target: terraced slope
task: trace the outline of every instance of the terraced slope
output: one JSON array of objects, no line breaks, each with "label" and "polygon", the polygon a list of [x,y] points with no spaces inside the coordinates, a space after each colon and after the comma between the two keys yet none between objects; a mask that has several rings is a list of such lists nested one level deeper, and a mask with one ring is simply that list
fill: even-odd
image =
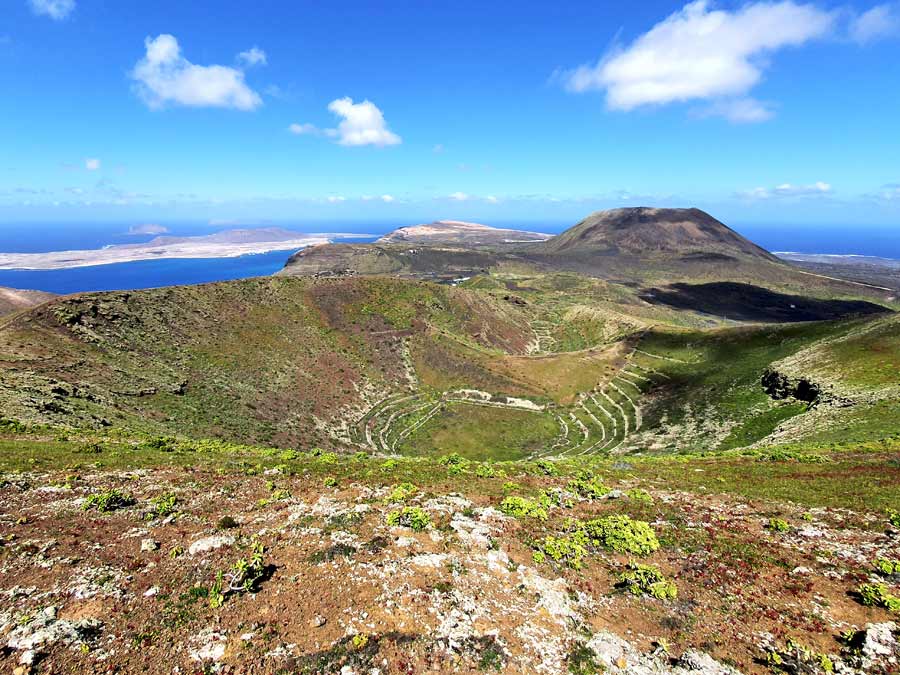
[{"label": "terraced slope", "polygon": [[[302,279],[283,277],[125,293],[90,294],[59,299],[8,320],[0,330],[0,404],[6,416],[30,422],[130,429],[162,434],[221,437],[233,440],[411,455],[439,455],[457,451],[473,458],[513,459],[626,454],[637,451],[724,450],[763,442],[795,442],[852,428],[843,438],[876,439],[900,432],[897,413],[896,318],[702,329],[714,320],[641,301],[633,288],[570,275],[480,277],[459,288],[392,278]],[[762,381],[774,371],[786,382],[804,377],[831,392],[810,412],[810,399]]]},{"label": "terraced slope", "polygon": [[[0,330],[0,402],[4,411],[23,419],[83,425],[125,425],[171,432],[226,436],[233,439],[332,444],[345,437],[348,424],[383,396],[410,386],[412,347],[420,351],[433,341],[453,336],[453,344],[477,352],[524,352],[531,335],[526,315],[517,306],[464,290],[388,279],[315,281],[286,278],[273,278],[125,293],[90,294],[58,300],[16,318]],[[479,365],[468,364],[477,375]]]}]

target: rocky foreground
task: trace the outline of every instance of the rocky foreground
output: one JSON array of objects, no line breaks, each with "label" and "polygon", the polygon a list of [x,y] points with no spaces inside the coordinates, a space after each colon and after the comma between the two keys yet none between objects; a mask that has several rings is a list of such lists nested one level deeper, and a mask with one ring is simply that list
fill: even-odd
[{"label": "rocky foreground", "polygon": [[[441,463],[260,451],[261,464],[195,455],[194,463],[129,470],[102,468],[104,446],[86,445],[82,462],[61,471],[34,469],[9,472],[0,481],[0,666],[5,672],[236,673],[523,673],[717,674],[781,672],[895,673],[900,665],[896,599],[900,577],[900,522],[879,514],[673,489],[629,466],[591,472],[551,463],[490,465],[449,457]],[[156,445],[176,459],[182,451]]]}]

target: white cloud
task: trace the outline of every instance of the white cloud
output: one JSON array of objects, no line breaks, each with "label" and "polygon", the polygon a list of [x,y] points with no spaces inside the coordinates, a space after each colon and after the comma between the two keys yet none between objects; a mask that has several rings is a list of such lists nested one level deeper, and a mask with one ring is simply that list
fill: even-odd
[{"label": "white cloud", "polygon": [[360,103],[355,103],[349,96],[332,101],[327,108],[342,119],[336,129],[330,129],[325,132],[329,135],[336,137],[339,144],[349,146],[357,146],[370,145],[383,146],[400,144],[402,140],[399,136],[389,130],[383,115],[379,108],[369,100],[365,100]]},{"label": "white cloud", "polygon": [[497,197],[493,195],[489,195],[485,197],[485,201],[494,204],[498,203],[499,201]]},{"label": "white cloud", "polygon": [[328,196],[326,200],[330,203],[340,203],[346,201],[346,198],[342,196]]},{"label": "white cloud", "polygon": [[829,183],[818,181],[810,185],[797,185],[789,183],[784,183],[771,188],[758,187],[750,190],[739,193],[739,196],[756,199],[767,199],[775,197],[803,197],[826,196],[833,193],[833,188]]},{"label": "white cloud", "polygon": [[469,195],[463,192],[458,191],[448,195],[449,199],[456,201],[466,201],[470,199]]},{"label": "white cloud", "polygon": [[74,10],[76,6],[75,0],[29,0],[29,4],[32,10],[35,14],[47,16],[58,21],[67,18]]},{"label": "white cloud", "polygon": [[316,134],[320,132],[315,125],[308,123],[298,124],[300,123],[293,123],[289,125],[288,129],[291,133],[296,135],[311,134]]},{"label": "white cloud", "polygon": [[435,145],[434,145],[432,149],[432,151],[436,154],[442,153],[444,150],[444,145],[439,143]]},{"label": "white cloud", "polygon": [[875,6],[852,20],[849,27],[849,34],[852,40],[861,44],[866,44],[895,34],[900,32],[900,18],[895,7],[885,4]]},{"label": "white cloud", "polygon": [[331,101],[327,109],[342,119],[336,128],[321,129],[310,123],[294,123],[289,126],[289,132],[296,134],[324,135],[335,139],[338,144],[348,146],[362,146],[367,145],[384,146],[401,144],[402,140],[398,135],[389,130],[383,115],[379,108],[368,99],[356,104],[349,96]]},{"label": "white cloud", "polygon": [[97,158],[89,158],[85,160],[85,169],[89,171],[95,171],[101,169],[101,160]]},{"label": "white cloud", "polygon": [[263,105],[260,96],[246,84],[243,72],[235,68],[218,65],[203,66],[193,64],[182,56],[178,42],[173,35],[163,34],[153,38],[145,38],[146,55],[136,64],[130,76],[135,80],[138,93],[151,108],[160,108],[169,103],[197,107],[220,107],[251,110]]},{"label": "white cloud", "polygon": [[397,200],[395,197],[389,194],[385,194],[381,196],[381,200],[386,203],[391,203]]},{"label": "white cloud", "polygon": [[776,2],[754,2],[734,11],[710,9],[708,0],[696,0],[668,17],[625,47],[614,49],[595,64],[584,65],[560,75],[564,84],[571,92],[605,91],[607,104],[611,109],[627,111],[641,106],[695,100],[731,100],[739,121],[759,121],[765,117],[762,107],[749,105],[744,97],[761,79],[770,55],[781,48],[800,45],[829,33],[835,23],[835,15],[807,4],[797,4],[791,0]]},{"label": "white cloud", "polygon": [[237,57],[238,61],[246,67],[250,67],[267,64],[267,57],[266,52],[255,46],[250,49],[239,53]]}]

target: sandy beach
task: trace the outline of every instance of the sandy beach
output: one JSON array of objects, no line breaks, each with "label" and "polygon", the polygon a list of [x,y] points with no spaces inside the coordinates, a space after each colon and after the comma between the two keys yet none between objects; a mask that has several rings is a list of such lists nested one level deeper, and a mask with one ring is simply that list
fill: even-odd
[{"label": "sandy beach", "polygon": [[328,243],[331,239],[320,235],[301,235],[297,233],[273,232],[271,239],[258,236],[247,237],[247,230],[236,230],[206,236],[186,237],[158,237],[148,243],[110,246],[99,249],[62,251],[38,253],[0,253],[0,269],[11,270],[50,270],[102,265],[144,260],[182,258],[224,258],[282,250],[294,250],[317,244]]}]

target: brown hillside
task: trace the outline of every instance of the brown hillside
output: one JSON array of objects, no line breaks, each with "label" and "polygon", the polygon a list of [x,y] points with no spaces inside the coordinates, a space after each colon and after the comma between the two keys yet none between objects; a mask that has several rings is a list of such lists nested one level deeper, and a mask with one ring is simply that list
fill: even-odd
[{"label": "brown hillside", "polygon": [[536,248],[543,253],[569,254],[587,250],[600,250],[638,255],[669,253],[684,255],[694,253],[753,256],[770,260],[777,260],[770,253],[748,240],[705,212],[696,208],[680,209],[639,207],[615,209],[595,212],[571,228]]}]

